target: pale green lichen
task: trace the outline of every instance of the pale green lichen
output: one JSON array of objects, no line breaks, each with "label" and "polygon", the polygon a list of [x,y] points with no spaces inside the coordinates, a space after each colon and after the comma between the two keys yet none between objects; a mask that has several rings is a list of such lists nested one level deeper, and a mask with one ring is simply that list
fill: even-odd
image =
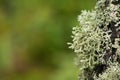
[{"label": "pale green lichen", "polygon": [[83,64],[79,66],[81,66],[81,69],[87,66],[88,66],[92,67],[96,62],[94,64],[94,60],[93,56],[97,56],[96,57],[98,56],[94,54],[96,50],[97,51],[99,52],[102,48],[100,48],[101,42],[104,39],[102,35],[103,35],[104,32],[103,31],[99,29],[100,28],[95,26],[97,26],[96,17],[96,12],[94,11],[82,11],[82,13],[79,17],[78,20],[80,24],[79,25],[79,26],[73,28],[73,32],[72,32],[74,36],[73,37],[73,42],[70,47],[70,48],[74,49],[74,50],[77,54],[78,58],[80,59],[78,63],[79,64]]},{"label": "pale green lichen", "polygon": [[107,70],[106,68],[106,70],[103,74],[99,75],[99,78],[95,77],[94,76],[95,80],[120,80],[120,64],[118,63],[111,63],[111,64],[108,68]]},{"label": "pale green lichen", "polygon": [[94,10],[90,11],[83,10],[81,14],[78,18],[79,24],[78,26],[74,27],[72,33],[73,33],[72,37],[73,39],[72,43],[68,43],[70,44],[70,48],[74,49],[74,51],[77,55],[77,65],[78,65],[80,69],[79,80],[120,80],[120,41],[120,0],[98,0]]}]

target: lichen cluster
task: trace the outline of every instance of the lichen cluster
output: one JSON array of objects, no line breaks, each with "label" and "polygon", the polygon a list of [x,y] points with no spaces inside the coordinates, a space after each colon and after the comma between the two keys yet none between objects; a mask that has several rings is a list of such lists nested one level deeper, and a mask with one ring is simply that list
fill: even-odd
[{"label": "lichen cluster", "polygon": [[72,37],[73,39],[72,43],[69,43],[70,47],[70,48],[74,49],[74,51],[77,55],[76,62],[80,69],[79,80],[120,80],[120,0],[98,0],[97,2],[94,10],[90,11],[83,10],[79,16],[78,18],[79,24],[78,26],[74,27],[72,33],[73,33]]},{"label": "lichen cluster", "polygon": [[96,78],[94,77],[95,80],[120,80],[120,65],[117,63],[110,63],[112,64],[108,67],[110,68],[107,68],[105,72],[101,75],[100,73],[99,78]]}]

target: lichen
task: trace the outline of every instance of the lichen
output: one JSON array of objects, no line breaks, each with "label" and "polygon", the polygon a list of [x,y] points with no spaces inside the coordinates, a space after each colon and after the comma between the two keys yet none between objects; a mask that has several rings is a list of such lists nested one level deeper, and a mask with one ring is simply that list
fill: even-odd
[{"label": "lichen", "polygon": [[[75,27],[73,27],[73,29],[72,34],[73,32],[72,39],[73,37],[72,43],[69,43],[70,47],[68,48],[72,48],[77,55],[76,61],[78,66],[80,69],[79,80],[115,80],[119,80],[120,78],[120,75],[119,76],[119,77],[115,76],[115,75],[119,73],[120,74],[120,37],[120,0],[98,0],[96,4],[95,9],[90,11],[83,10],[81,13],[78,17],[79,24]],[[118,71],[114,72],[111,70],[114,69]],[[110,76],[112,76],[108,79],[107,79],[109,75]],[[115,66],[113,64],[114,62]]]},{"label": "lichen", "polygon": [[120,80],[120,67],[119,63],[110,63],[112,64],[108,67],[104,73],[99,75],[99,78],[94,77],[95,79],[96,80]]}]

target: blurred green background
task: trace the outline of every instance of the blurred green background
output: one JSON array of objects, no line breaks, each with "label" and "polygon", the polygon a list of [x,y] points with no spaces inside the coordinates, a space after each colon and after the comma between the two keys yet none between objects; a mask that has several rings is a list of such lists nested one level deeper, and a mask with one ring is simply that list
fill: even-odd
[{"label": "blurred green background", "polygon": [[77,80],[78,72],[78,70],[74,63],[75,54],[69,49],[68,48],[67,42],[71,42],[73,40],[69,37],[71,36],[72,27],[73,27],[78,24],[77,23],[77,17],[81,12],[82,9],[93,9],[96,1],[94,0],[0,0],[0,80]]}]

